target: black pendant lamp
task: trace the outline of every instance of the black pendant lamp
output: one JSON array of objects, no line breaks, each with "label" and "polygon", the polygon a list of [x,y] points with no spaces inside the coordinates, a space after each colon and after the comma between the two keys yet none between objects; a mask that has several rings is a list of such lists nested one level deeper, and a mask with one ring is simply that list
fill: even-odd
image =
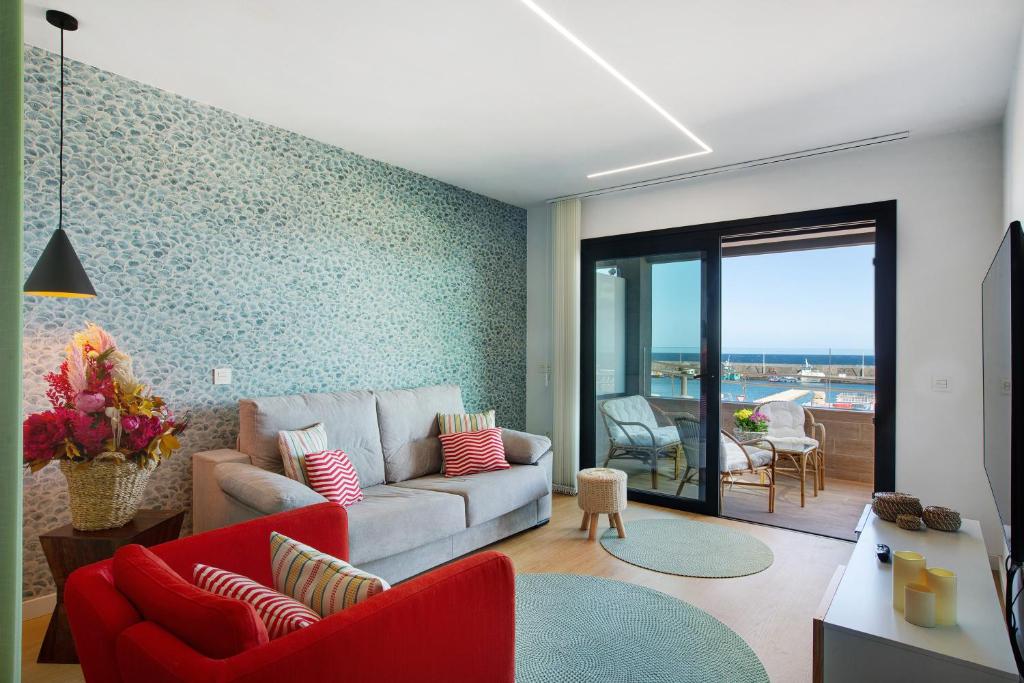
[{"label": "black pendant lamp", "polygon": [[73,16],[57,10],[47,10],[46,15],[47,22],[61,30],[60,95],[59,223],[24,285],[24,294],[57,297],[82,298],[96,297],[96,293],[63,227],[63,186],[64,98],[64,31],[76,31],[79,23]]}]

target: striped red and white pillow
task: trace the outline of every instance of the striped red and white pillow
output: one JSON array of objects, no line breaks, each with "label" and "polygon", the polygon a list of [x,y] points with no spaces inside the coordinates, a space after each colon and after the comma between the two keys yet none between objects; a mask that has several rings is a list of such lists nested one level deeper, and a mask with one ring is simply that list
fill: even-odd
[{"label": "striped red and white pillow", "polygon": [[437,437],[442,441],[445,477],[457,477],[482,472],[506,469],[511,467],[505,458],[504,448],[500,428],[488,428],[477,431],[442,434]]},{"label": "striped red and white pillow", "polygon": [[252,605],[264,625],[271,640],[310,625],[320,620],[320,616],[306,605],[288,596],[266,587],[244,576],[202,564],[195,564],[193,570],[193,583],[200,588],[215,594],[240,600]]},{"label": "striped red and white pillow", "polygon": [[340,503],[345,508],[363,499],[358,476],[348,456],[342,450],[327,450],[305,455],[305,466],[309,486],[332,502]]}]

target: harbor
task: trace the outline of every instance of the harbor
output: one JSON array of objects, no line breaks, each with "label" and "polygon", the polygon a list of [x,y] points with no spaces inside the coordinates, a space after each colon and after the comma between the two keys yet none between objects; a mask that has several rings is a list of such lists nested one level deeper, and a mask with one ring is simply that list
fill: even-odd
[{"label": "harbor", "polygon": [[[728,358],[722,362],[721,400],[755,404],[776,400],[788,400],[809,406],[852,410],[873,411],[875,400],[874,366],[865,363],[858,365],[849,363],[823,367],[815,366],[805,359],[803,363],[768,363],[766,359],[761,363],[734,363]],[[653,360],[651,366],[651,395],[663,397],[698,397],[700,392],[699,361],[680,358],[680,360]]]}]

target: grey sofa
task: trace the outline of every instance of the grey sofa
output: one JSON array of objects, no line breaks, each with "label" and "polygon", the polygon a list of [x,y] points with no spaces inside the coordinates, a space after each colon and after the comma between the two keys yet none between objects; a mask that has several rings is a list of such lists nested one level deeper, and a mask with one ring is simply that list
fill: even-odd
[{"label": "grey sofa", "polygon": [[345,450],[357,471],[365,499],[348,508],[351,563],[395,583],[512,534],[544,523],[550,518],[552,465],[550,442],[546,437],[503,429],[503,440],[510,469],[446,479],[441,473],[441,448],[436,423],[436,413],[465,413],[459,386],[437,386],[412,389],[297,395],[242,400],[239,404],[240,426],[236,450],[223,449],[193,454],[193,527],[198,532],[324,501],[323,497],[301,483],[285,477],[277,443],[278,430],[300,429],[322,421],[326,428],[329,448]]}]

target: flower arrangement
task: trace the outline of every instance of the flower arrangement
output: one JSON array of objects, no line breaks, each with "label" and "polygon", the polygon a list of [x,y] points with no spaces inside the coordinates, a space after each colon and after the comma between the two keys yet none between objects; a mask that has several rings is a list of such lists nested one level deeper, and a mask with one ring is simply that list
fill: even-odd
[{"label": "flower arrangement", "polygon": [[768,428],[769,418],[765,415],[756,410],[744,409],[734,412],[734,419],[736,427],[739,431],[743,432],[762,433],[767,432]]},{"label": "flower arrangement", "polygon": [[178,436],[187,426],[188,419],[177,420],[161,398],[155,395],[134,376],[131,358],[117,349],[114,339],[99,326],[89,322],[85,329],[76,333],[66,348],[66,356],[58,371],[44,376],[49,388],[46,393],[53,409],[29,415],[23,423],[23,461],[34,473],[55,459],[84,464],[104,454],[117,454],[140,467],[153,467],[180,447]]}]

